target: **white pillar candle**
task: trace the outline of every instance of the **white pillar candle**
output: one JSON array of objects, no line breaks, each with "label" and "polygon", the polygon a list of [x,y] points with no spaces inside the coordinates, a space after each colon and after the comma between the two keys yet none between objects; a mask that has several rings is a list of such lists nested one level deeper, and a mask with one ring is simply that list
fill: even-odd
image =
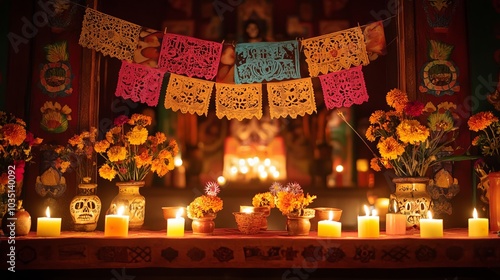
[{"label": "white pillar candle", "polygon": [[374,210],[373,209],[371,217],[368,208],[365,204],[364,209],[365,207],[366,216],[358,216],[358,237],[379,237],[380,232],[379,227],[379,217],[377,214],[376,210]]},{"label": "white pillar candle", "polygon": [[427,217],[429,218],[425,219],[420,219],[420,236],[424,238],[443,237],[443,220],[441,219],[433,219],[432,216],[431,212],[429,210]]},{"label": "white pillar candle", "polygon": [[317,230],[318,237],[341,237],[341,223],[336,221],[333,221],[333,213],[331,210],[329,213],[329,220],[323,220],[318,222],[318,232]]},{"label": "white pillar candle", "polygon": [[122,237],[128,237],[129,219],[129,215],[123,215],[124,207],[120,206],[118,209],[117,214],[109,214],[105,216],[105,229],[104,234],[105,236]]},{"label": "white pillar candle", "polygon": [[167,221],[167,236],[170,237],[184,237],[185,220],[182,216],[183,212],[183,208],[179,209],[176,215],[176,218],[169,218]]},{"label": "white pillar candle", "polygon": [[39,217],[37,220],[37,236],[46,237],[53,237],[60,236],[61,228],[61,218],[51,218],[50,215],[50,210],[48,206],[46,209],[46,217]]},{"label": "white pillar candle", "polygon": [[468,223],[468,236],[471,237],[485,237],[489,235],[489,220],[486,218],[478,218],[478,214],[476,209],[474,207],[473,214],[473,218],[469,218]]}]

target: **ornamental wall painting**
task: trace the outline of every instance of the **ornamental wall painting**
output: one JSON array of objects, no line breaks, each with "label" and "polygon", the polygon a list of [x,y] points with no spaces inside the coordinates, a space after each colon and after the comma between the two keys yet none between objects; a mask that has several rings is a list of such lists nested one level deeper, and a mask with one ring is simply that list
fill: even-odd
[{"label": "ornamental wall painting", "polygon": [[428,25],[432,28],[434,32],[439,33],[445,33],[447,32],[457,6],[457,0],[424,0],[423,5]]},{"label": "ornamental wall painting", "polygon": [[52,44],[48,44],[43,47],[45,54],[46,62],[40,64],[40,81],[39,85],[43,93],[53,98],[56,97],[63,97],[71,95],[73,93],[72,82],[73,77],[69,60],[69,54],[67,48],[67,41],[60,41]]},{"label": "ornamental wall painting", "polygon": [[428,53],[430,60],[429,62],[425,63],[421,71],[421,84],[419,87],[420,92],[432,94],[436,96],[452,95],[460,91],[460,86],[458,82],[459,71],[454,62],[449,59],[454,47],[455,46],[434,40],[430,40],[428,44]]},{"label": "ornamental wall painting", "polygon": [[41,129],[47,132],[52,133],[60,133],[65,132],[68,128],[69,122],[71,118],[72,109],[68,105],[64,105],[64,106],[57,102],[46,101],[40,109],[41,115],[40,121],[40,125]]}]

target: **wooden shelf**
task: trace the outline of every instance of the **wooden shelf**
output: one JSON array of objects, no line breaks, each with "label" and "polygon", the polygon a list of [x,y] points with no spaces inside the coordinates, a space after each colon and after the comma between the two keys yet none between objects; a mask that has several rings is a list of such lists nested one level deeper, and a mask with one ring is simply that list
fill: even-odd
[{"label": "wooden shelf", "polygon": [[[484,238],[468,238],[466,229],[446,229],[443,238],[420,238],[418,230],[403,236],[388,236],[382,231],[380,238],[358,238],[355,231],[343,232],[341,238],[319,238],[314,230],[308,236],[288,236],[285,231],[267,231],[252,235],[244,235],[236,229],[216,229],[213,236],[201,236],[186,232],[185,236],[180,238],[168,238],[165,231],[130,231],[128,238],[118,238],[104,237],[102,231],[89,232],[64,232],[57,238],[37,237],[33,231],[27,236],[15,237],[15,244],[9,244],[7,237],[2,236],[0,244],[2,259],[14,248],[16,270],[50,270],[124,268],[287,268],[311,266],[318,268],[381,268],[385,269],[412,268],[468,267],[485,268],[500,268],[500,238],[495,232]],[[10,265],[3,260],[0,268],[5,271]]]}]

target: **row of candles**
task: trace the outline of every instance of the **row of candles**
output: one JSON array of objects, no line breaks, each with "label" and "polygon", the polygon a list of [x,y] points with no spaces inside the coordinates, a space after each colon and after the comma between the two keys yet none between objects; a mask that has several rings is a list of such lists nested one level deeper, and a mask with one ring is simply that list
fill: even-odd
[{"label": "row of candles", "polygon": [[[128,237],[129,219],[128,215],[123,215],[124,209],[122,205],[118,210],[117,214],[108,214],[105,218],[105,226],[104,235],[116,237]],[[380,233],[380,220],[376,210],[369,211],[368,207],[364,205],[366,216],[358,216],[358,237],[368,238],[379,237]],[[37,236],[52,237],[60,235],[61,229],[61,218],[50,218],[50,208],[47,206],[46,217],[39,217],[37,220]],[[433,219],[430,211],[427,218],[420,219],[420,236],[426,238],[443,237],[443,219]],[[386,213],[386,235],[402,235],[406,234],[406,215],[398,213]],[[489,235],[489,220],[486,218],[478,218],[477,210],[475,208],[473,212],[473,217],[468,219],[468,235],[471,237],[485,237]],[[342,229],[342,223],[338,221],[333,221],[333,212],[329,212],[329,220],[318,221],[317,235],[320,237],[341,237]],[[176,214],[176,217],[167,219],[167,236],[172,237],[180,237],[184,236],[185,228],[185,220],[183,217],[183,208],[179,208]]]}]

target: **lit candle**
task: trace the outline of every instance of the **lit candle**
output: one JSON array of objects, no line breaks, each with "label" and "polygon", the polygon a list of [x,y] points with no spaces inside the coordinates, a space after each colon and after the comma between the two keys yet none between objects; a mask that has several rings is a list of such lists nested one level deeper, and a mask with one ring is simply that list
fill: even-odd
[{"label": "lit candle", "polygon": [[105,229],[104,234],[105,236],[122,237],[128,237],[129,219],[129,215],[123,215],[124,210],[124,206],[120,206],[117,211],[117,214],[109,214],[105,216]]},{"label": "lit candle", "polygon": [[37,236],[50,237],[60,236],[61,228],[61,218],[51,218],[50,215],[50,210],[48,206],[46,209],[46,217],[39,217],[37,220]]},{"label": "lit candle", "polygon": [[372,210],[372,215],[370,216],[370,212],[367,206],[365,205],[364,207],[366,215],[367,216],[358,216],[358,237],[379,237],[379,217],[377,214],[376,210]]},{"label": "lit candle", "polygon": [[177,211],[176,218],[169,218],[167,221],[167,236],[172,237],[180,237],[184,236],[185,219],[182,217],[183,213],[183,208],[181,208]]},{"label": "lit candle", "polygon": [[240,212],[249,213],[253,213],[254,211],[254,207],[252,206],[240,206]]},{"label": "lit candle", "polygon": [[424,238],[435,237],[443,237],[443,220],[441,219],[433,219],[430,211],[429,210],[427,215],[427,219],[422,218],[421,220],[420,218],[420,236]]},{"label": "lit candle", "polygon": [[323,220],[318,222],[318,236],[323,237],[341,237],[341,224],[340,222],[332,221],[333,219],[333,211],[329,211],[329,220]]},{"label": "lit candle", "polygon": [[489,235],[489,220],[486,218],[478,218],[478,214],[476,209],[474,207],[473,214],[473,218],[469,218],[468,223],[468,236],[473,237],[485,237]]},{"label": "lit candle", "polygon": [[406,233],[406,215],[400,213],[396,213],[397,211],[397,203],[398,202],[394,201],[394,213],[387,213],[386,216],[386,233],[389,235],[405,235]]},{"label": "lit candle", "polygon": [[380,218],[380,221],[384,222],[386,217],[387,212],[388,214],[389,204],[389,198],[377,198],[375,201],[375,202],[374,206],[377,211]]}]

